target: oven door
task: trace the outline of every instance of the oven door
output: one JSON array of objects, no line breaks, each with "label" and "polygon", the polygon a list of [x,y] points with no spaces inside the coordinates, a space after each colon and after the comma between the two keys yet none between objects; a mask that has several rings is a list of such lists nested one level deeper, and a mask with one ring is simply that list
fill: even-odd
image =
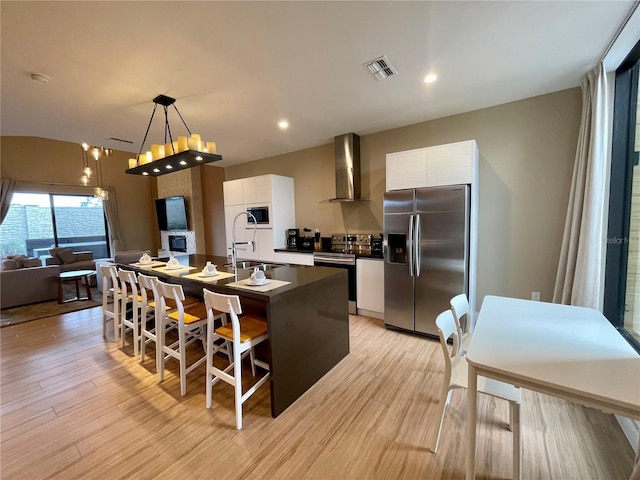
[{"label": "oven door", "polygon": [[348,309],[350,314],[356,314],[356,270],[355,255],[351,258],[335,257],[326,257],[319,254],[314,254],[314,266],[321,266],[335,268],[339,268],[347,270],[348,276],[348,290],[349,305]]}]

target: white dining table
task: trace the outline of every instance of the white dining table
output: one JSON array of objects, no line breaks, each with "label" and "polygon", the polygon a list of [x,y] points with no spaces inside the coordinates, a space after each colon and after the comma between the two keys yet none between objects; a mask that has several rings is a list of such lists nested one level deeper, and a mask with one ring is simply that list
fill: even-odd
[{"label": "white dining table", "polygon": [[[477,390],[477,376],[484,376],[600,410],[640,420],[640,356],[601,313],[595,309],[487,295],[482,304],[467,354],[468,370],[468,410],[467,435],[466,480],[473,480],[475,476]],[[521,461],[519,471],[514,472],[514,478],[521,478]]]}]

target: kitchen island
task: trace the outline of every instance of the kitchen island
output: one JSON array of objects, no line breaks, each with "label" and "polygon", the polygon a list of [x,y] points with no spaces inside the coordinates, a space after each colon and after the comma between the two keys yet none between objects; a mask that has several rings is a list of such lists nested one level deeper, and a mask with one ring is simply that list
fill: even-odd
[{"label": "kitchen island", "polygon": [[254,268],[239,268],[237,280],[234,276],[218,279],[199,279],[192,274],[202,271],[208,260],[217,265],[219,272],[233,273],[231,266],[223,266],[230,261],[225,257],[198,255],[176,256],[181,265],[196,268],[168,273],[160,265],[151,267],[134,264],[118,264],[123,268],[132,269],[144,274],[156,276],[167,282],[181,284],[186,294],[201,298],[203,288],[219,293],[236,295],[240,296],[244,313],[261,315],[267,319],[270,347],[267,356],[271,372],[270,384],[271,410],[273,418],[281,413],[345,357],[349,352],[348,282],[346,271],[332,268],[294,265],[266,266],[266,278],[290,283],[265,292],[232,286],[234,282],[248,279]]}]

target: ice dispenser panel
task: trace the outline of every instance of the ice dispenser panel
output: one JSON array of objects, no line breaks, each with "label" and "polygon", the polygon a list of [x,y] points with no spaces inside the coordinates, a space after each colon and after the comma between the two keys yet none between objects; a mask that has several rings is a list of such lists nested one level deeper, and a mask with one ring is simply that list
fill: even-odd
[{"label": "ice dispenser panel", "polygon": [[387,263],[406,264],[407,262],[407,234],[388,234],[387,237],[388,246],[387,251]]}]

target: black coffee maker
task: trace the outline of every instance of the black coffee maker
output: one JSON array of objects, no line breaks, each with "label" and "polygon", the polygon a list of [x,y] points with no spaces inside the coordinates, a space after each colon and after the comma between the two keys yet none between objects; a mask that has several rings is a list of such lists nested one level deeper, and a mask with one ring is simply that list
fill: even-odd
[{"label": "black coffee maker", "polygon": [[298,248],[299,229],[293,229],[293,228],[287,230],[287,248],[296,249]]}]

